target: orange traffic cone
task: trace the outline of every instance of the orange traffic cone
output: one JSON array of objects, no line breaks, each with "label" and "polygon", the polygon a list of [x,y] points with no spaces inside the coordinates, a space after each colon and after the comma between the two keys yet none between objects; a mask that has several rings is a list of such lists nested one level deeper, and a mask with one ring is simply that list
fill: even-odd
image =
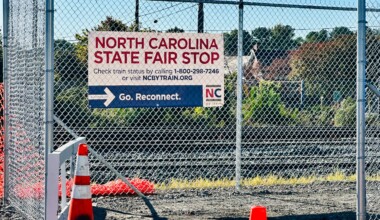
[{"label": "orange traffic cone", "polygon": [[89,165],[88,158],[88,150],[86,144],[80,144],[77,155],[75,174],[74,179],[74,183],[71,194],[71,200],[68,218],[68,220],[94,220],[94,216],[93,213],[91,196],[90,179]]},{"label": "orange traffic cone", "polygon": [[249,220],[267,220],[266,208],[262,206],[253,206],[251,209],[250,216]]}]

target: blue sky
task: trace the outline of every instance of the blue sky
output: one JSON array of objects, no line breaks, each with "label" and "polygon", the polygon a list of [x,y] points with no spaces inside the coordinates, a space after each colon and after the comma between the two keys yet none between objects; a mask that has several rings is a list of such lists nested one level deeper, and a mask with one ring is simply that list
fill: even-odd
[{"label": "blue sky", "polygon": [[[251,31],[258,27],[272,27],[277,24],[292,25],[296,30],[296,35],[304,37],[309,31],[318,31],[322,29],[331,29],[337,26],[347,26],[356,29],[356,12],[331,11],[325,10],[295,9],[283,8],[274,8],[251,6],[246,6],[244,17],[244,29]],[[55,37],[70,40],[74,40],[74,35],[82,30],[86,28],[90,29],[95,26],[108,15],[121,20],[125,23],[130,24],[134,21],[134,0],[55,0]],[[140,0],[140,21],[143,27],[158,30],[166,30],[175,26],[184,29],[189,32],[197,30],[197,4],[189,3],[167,2],[156,2],[144,0]],[[227,32],[238,27],[238,10],[236,5],[219,5],[205,4],[205,28],[206,32]],[[356,0],[255,0],[255,2],[287,3],[292,4],[333,6],[352,7],[356,7]],[[0,19],[2,20],[2,9]]]}]

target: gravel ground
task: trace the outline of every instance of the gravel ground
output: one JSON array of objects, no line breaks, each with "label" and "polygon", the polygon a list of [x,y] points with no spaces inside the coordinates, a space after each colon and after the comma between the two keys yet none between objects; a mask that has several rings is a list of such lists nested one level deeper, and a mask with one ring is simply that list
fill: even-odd
[{"label": "gravel ground", "polygon": [[[154,195],[150,195],[149,197],[155,209],[161,218],[166,219],[232,219],[239,220],[248,219],[250,207],[253,205],[262,205],[267,207],[269,219],[286,220],[300,219],[311,220],[343,220],[356,219],[355,208],[355,183],[341,182],[326,182],[306,185],[290,186],[264,186],[248,188],[244,188],[242,192],[237,192],[233,189],[182,190],[159,191]],[[146,207],[144,203],[140,198],[133,196],[122,196],[118,197],[97,197],[93,198],[95,216],[95,220],[143,219],[152,219],[150,211]],[[22,219],[15,210],[9,207],[1,207],[0,218],[5,220]],[[376,217],[380,219],[380,206],[370,210]],[[379,199],[379,190],[370,190],[367,192],[372,195],[376,194]]]},{"label": "gravel ground", "polygon": [[[246,188],[243,193],[237,192],[232,189],[190,190],[182,191],[176,190],[160,192],[155,195],[149,196],[154,206],[160,217],[170,219],[248,219],[250,207],[253,205],[262,205],[267,207],[269,219],[287,220],[300,219],[327,220],[338,219],[336,220],[356,219],[355,208],[355,183],[319,183],[317,184],[304,185],[296,186],[273,186]],[[93,200],[104,212],[102,219],[152,219],[147,216],[149,212],[139,198],[133,197],[100,197]],[[375,210],[371,210],[380,217],[380,206]]]}]

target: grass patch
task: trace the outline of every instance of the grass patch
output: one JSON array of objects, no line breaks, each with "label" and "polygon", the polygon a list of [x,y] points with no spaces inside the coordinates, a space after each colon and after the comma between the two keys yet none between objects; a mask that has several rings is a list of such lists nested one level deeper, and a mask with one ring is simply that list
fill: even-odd
[{"label": "grass patch", "polygon": [[[262,186],[285,185],[302,185],[311,184],[315,182],[352,182],[356,181],[356,175],[347,175],[340,171],[335,172],[325,176],[311,176],[303,177],[285,178],[274,175],[263,176],[259,176],[251,178],[245,178],[241,181],[242,186]],[[219,188],[227,188],[235,186],[235,181],[230,179],[224,178],[226,179],[219,179],[215,180],[207,179],[185,180],[177,179],[173,179],[166,183],[161,183],[155,184],[155,188],[160,190],[177,189],[196,189]],[[369,181],[380,181],[380,174],[372,176],[368,176],[366,179]]]},{"label": "grass patch", "polygon": [[233,180],[223,179],[214,180],[206,179],[186,180],[176,179],[172,179],[167,183],[163,183],[155,184],[155,188],[158,189],[193,189],[214,188],[226,188],[235,186],[235,182]]},{"label": "grass patch", "polygon": [[366,180],[369,181],[380,181],[380,174],[375,175],[366,177]]}]

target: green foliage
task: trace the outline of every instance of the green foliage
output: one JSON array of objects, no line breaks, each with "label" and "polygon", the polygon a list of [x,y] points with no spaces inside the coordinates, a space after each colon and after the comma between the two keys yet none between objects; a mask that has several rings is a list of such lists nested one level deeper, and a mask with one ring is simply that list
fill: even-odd
[{"label": "green foliage", "polygon": [[272,82],[265,81],[261,81],[258,86],[252,87],[249,93],[248,97],[245,98],[243,105],[243,109],[244,121],[249,124],[261,125],[278,124],[290,124],[294,123],[298,113],[297,111],[287,109],[281,100],[281,96],[279,92],[280,85]]},{"label": "green foliage", "polygon": [[366,124],[366,126],[379,127],[380,127],[380,117],[379,113],[369,113],[369,112],[365,114]]},{"label": "green foliage", "polygon": [[326,103],[332,103],[334,91],[338,91],[346,97],[355,95],[356,69],[356,37],[352,35],[353,36],[343,36],[325,42],[315,43],[305,43],[294,52],[291,59],[290,64],[292,70],[288,77],[292,80],[304,80],[307,96],[321,97],[323,96]]},{"label": "green foliage", "polygon": [[182,29],[175,26],[174,28],[171,28],[166,31],[166,33],[182,33],[186,32]]},{"label": "green foliage", "polygon": [[[137,109],[91,109],[88,107],[87,92],[87,86],[74,86],[61,92],[57,96],[55,106],[55,113],[58,117],[63,118],[68,118],[67,122],[69,126],[74,127],[80,127],[87,126],[92,127],[115,126],[126,126],[130,125],[140,117],[141,120],[141,110]],[[80,118],[80,120],[75,120],[76,118]]]},{"label": "green foliage", "polygon": [[306,109],[300,112],[298,116],[298,122],[300,125],[309,126],[332,126],[334,122],[334,117],[336,110],[334,106],[323,106],[317,105],[310,108],[311,109]]},{"label": "green foliage", "polygon": [[[249,55],[253,45],[258,44],[260,49],[269,50],[290,50],[295,48],[299,46],[302,39],[294,39],[295,35],[294,30],[290,25],[286,25],[278,24],[272,28],[260,27],[253,30],[251,34],[247,31],[243,31],[243,55]],[[225,33],[224,36],[225,54],[228,56],[236,56],[238,51],[238,30],[235,29],[228,33]]]},{"label": "green foliage", "polygon": [[367,45],[371,45],[368,47],[372,49],[367,49],[366,54],[367,63],[369,64],[371,63],[374,65],[366,65],[366,78],[368,82],[372,82],[371,81],[376,85],[379,79],[379,70],[378,72],[379,64],[379,57],[378,53],[380,50],[380,30],[378,29],[376,30],[368,28],[367,30],[366,39]]},{"label": "green foliage", "polygon": [[55,74],[58,79],[62,81],[73,80],[81,81],[87,79],[87,74],[86,67],[78,58],[75,54],[75,45],[65,40],[56,40],[54,43],[54,48],[55,46],[54,52],[55,70]]},{"label": "green foliage", "polygon": [[187,118],[195,125],[206,125],[212,127],[222,127],[234,124],[236,119],[235,120],[236,97],[235,93],[236,89],[236,85],[237,73],[235,72],[225,76],[224,87],[224,98],[225,102],[223,106],[219,107],[203,108],[205,107],[197,107],[192,109],[188,109],[183,112],[183,117]]},{"label": "green foliage", "polygon": [[299,46],[302,40],[303,39],[294,39],[295,35],[294,28],[289,25],[278,24],[271,28],[260,27],[253,30],[252,32],[253,40],[254,38],[253,44],[258,44],[260,49],[267,50],[290,50],[295,48]]},{"label": "green foliage", "polygon": [[260,49],[261,48],[267,49],[270,48],[271,42],[272,33],[270,29],[265,27],[259,27],[255,29],[251,33],[254,39],[254,44],[256,44],[260,45]]},{"label": "green foliage", "polygon": [[126,108],[122,108],[124,109],[95,109],[92,111],[92,115],[98,117],[100,120],[96,123],[99,123],[98,126],[127,126],[129,125],[138,117],[139,113],[136,109]]},{"label": "green foliage", "polygon": [[324,42],[328,40],[329,38],[327,30],[323,29],[321,31],[317,32],[314,31],[310,32],[306,35],[305,42],[309,43],[313,43]]},{"label": "green foliage", "polygon": [[272,49],[277,50],[288,50],[296,48],[298,46],[296,41],[292,38],[295,36],[294,29],[294,28],[289,25],[285,25],[279,24],[272,28],[272,37],[271,41],[272,41],[271,45]]},{"label": "green foliage", "polygon": [[[238,52],[238,30],[236,29],[234,30],[233,30],[229,33],[224,33],[224,45],[225,55],[230,56],[237,56]],[[248,32],[244,30],[243,33],[243,54],[245,55],[249,55],[250,51],[253,46],[253,40],[252,36]]]},{"label": "green foliage", "polygon": [[323,30],[317,32],[315,31],[310,32],[306,35],[305,42],[310,43],[312,43],[325,42],[329,40],[333,40],[340,37],[345,36],[354,35],[354,31],[353,33],[349,28],[345,27],[335,27],[329,34],[328,31],[324,29],[321,29]]},{"label": "green foliage", "polygon": [[[74,87],[64,90],[58,94],[55,99],[54,112],[57,117],[66,119],[65,123],[71,127],[83,127],[88,126],[91,113],[87,105],[87,89],[86,85],[81,87]],[[80,120],[75,120],[75,118],[80,118]]]},{"label": "green foliage", "polygon": [[342,27],[336,27],[331,31],[330,36],[331,39],[337,38],[342,36],[353,35],[354,35],[354,32],[349,29],[350,28],[344,27],[340,26]]},{"label": "green foliage", "polygon": [[356,104],[354,99],[350,98],[346,98],[340,103],[340,107],[338,108],[334,117],[334,125],[339,127],[346,126],[351,126],[351,127],[355,126],[356,120]]}]

